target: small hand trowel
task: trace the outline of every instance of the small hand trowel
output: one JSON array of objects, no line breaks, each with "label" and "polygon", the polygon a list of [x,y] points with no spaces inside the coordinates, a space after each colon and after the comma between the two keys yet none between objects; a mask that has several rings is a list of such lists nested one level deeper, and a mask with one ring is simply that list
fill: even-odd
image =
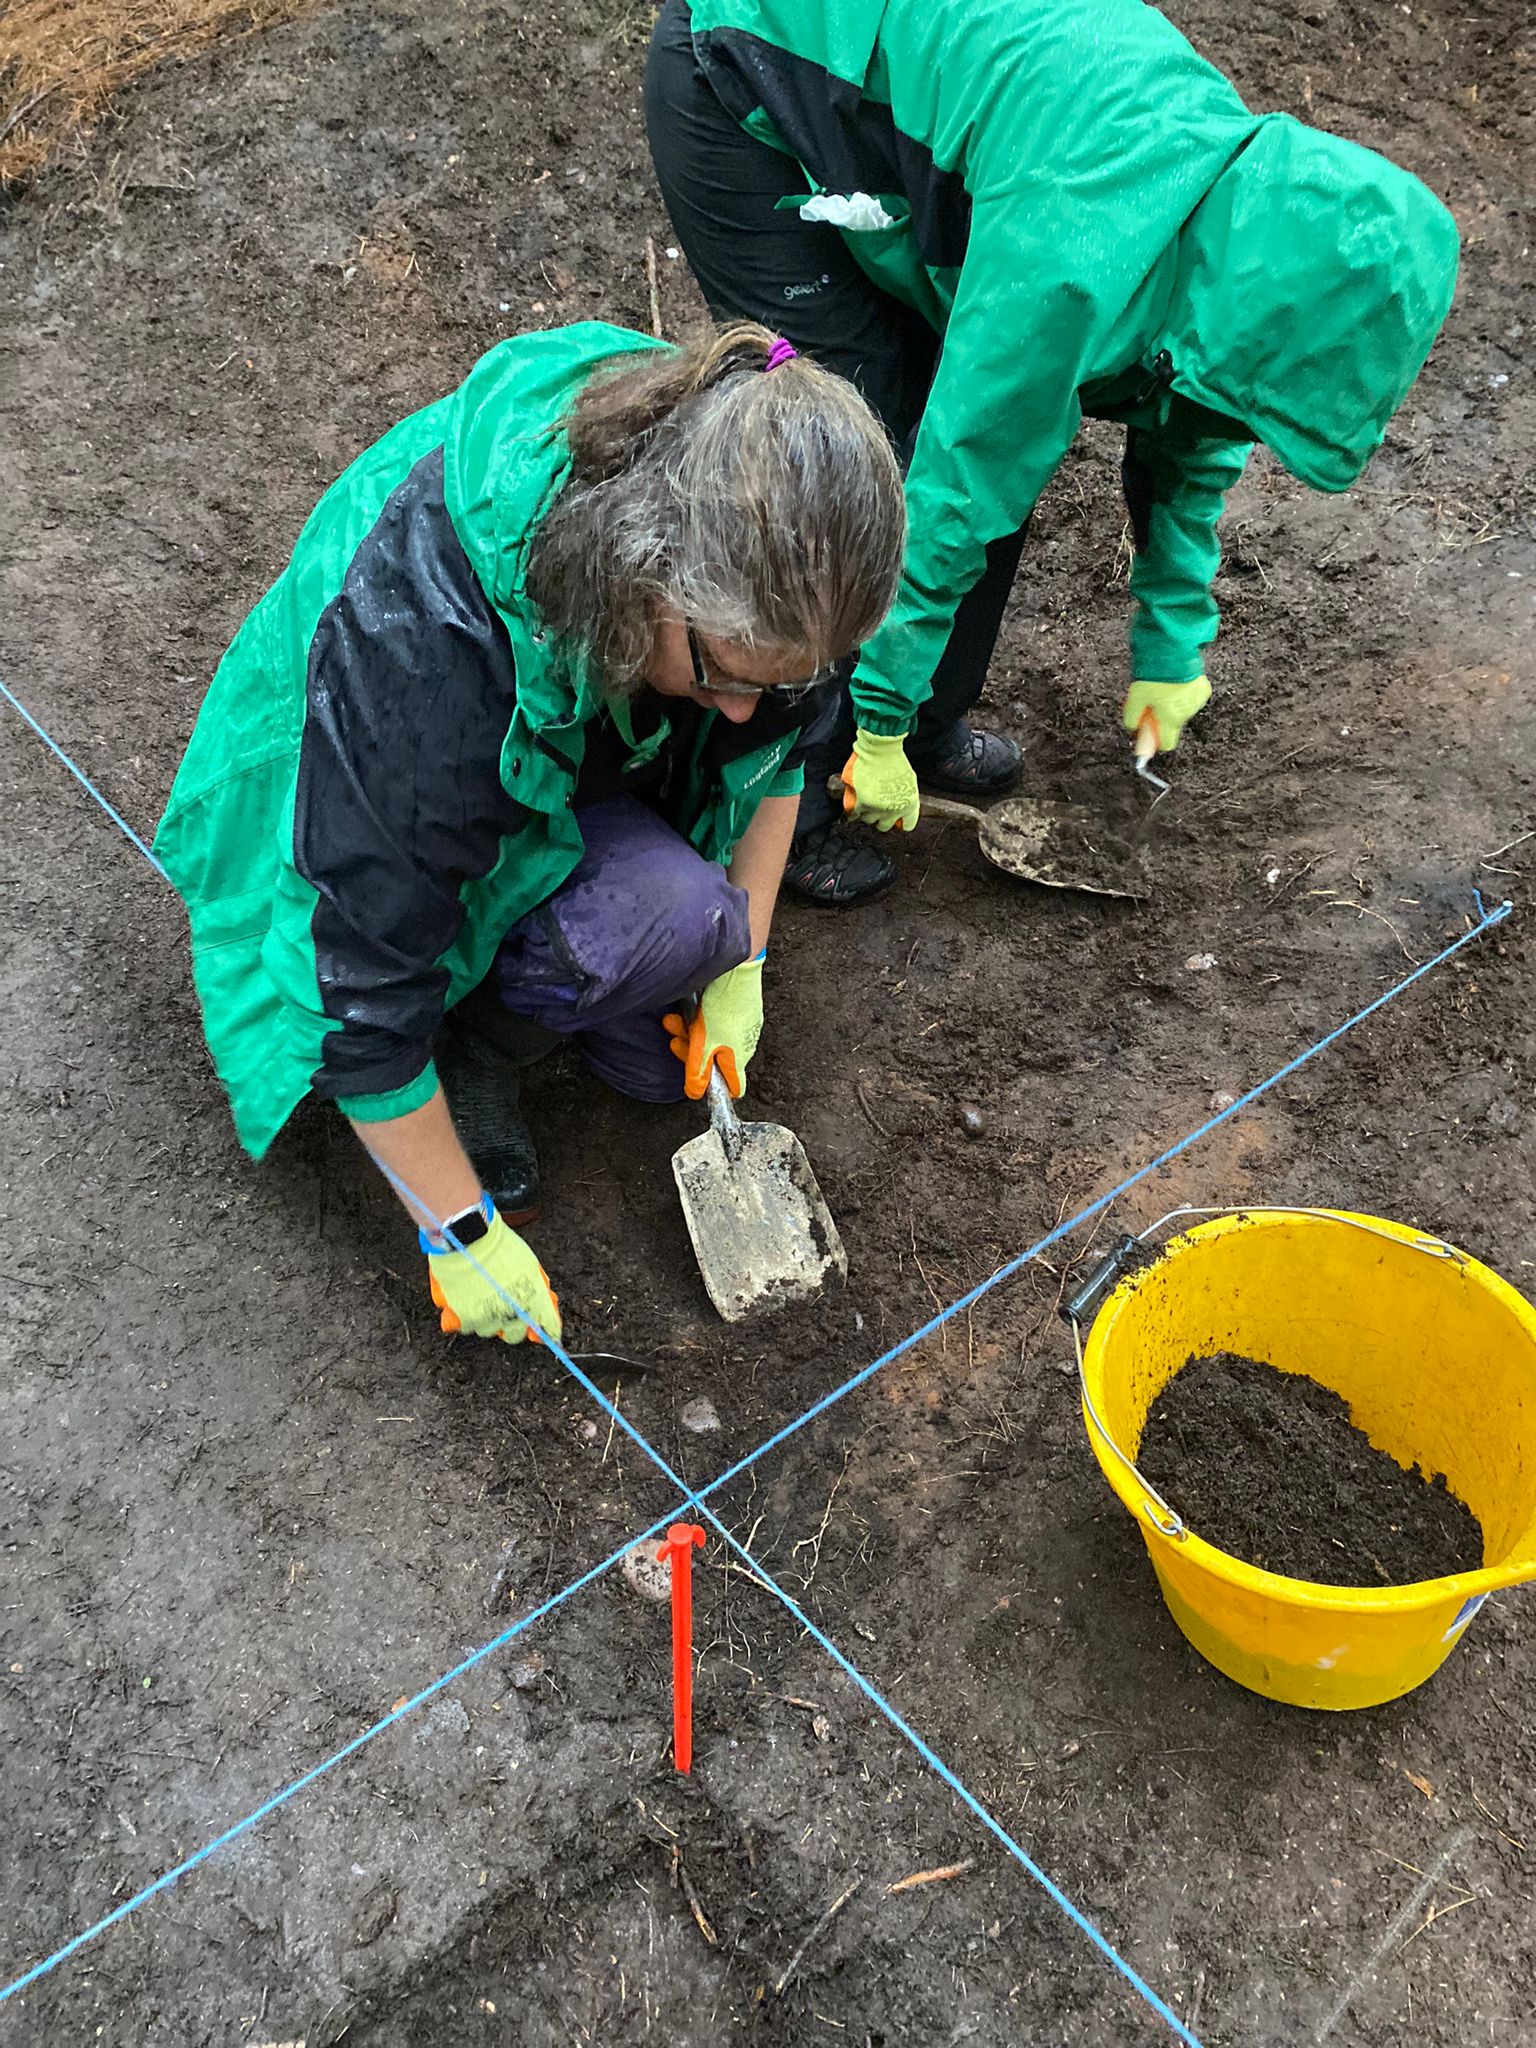
[{"label": "small hand trowel", "polygon": [[723,1319],[734,1322],[761,1308],[775,1308],[818,1296],[831,1274],[846,1278],[848,1260],[837,1228],[821,1194],[802,1144],[788,1129],[768,1123],[740,1121],[722,1076],[711,1066],[708,1095],[711,1129],[680,1146],[671,1160],[685,1218],[707,1292]]},{"label": "small hand trowel", "polygon": [[1109,832],[1102,818],[1086,807],[1058,800],[1011,798],[985,809],[924,793],[922,815],[975,824],[982,856],[1004,872],[1037,885],[1130,900],[1140,899],[1150,892],[1133,869],[1135,845]]},{"label": "small hand trowel", "polygon": [[[1044,886],[1131,900],[1144,898],[1150,891],[1133,867],[1141,832],[1128,839],[1110,831],[1102,818],[1086,807],[1057,800],[1011,798],[984,808],[923,792],[920,815],[976,826],[981,853],[990,863],[1014,877]],[[836,777],[828,783],[829,793],[841,795],[843,784]]]}]

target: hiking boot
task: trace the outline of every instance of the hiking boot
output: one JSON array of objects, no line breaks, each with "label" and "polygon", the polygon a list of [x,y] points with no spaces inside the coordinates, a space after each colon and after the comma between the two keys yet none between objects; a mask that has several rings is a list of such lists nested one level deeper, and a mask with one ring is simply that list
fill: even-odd
[{"label": "hiking boot", "polygon": [[908,754],[921,786],[934,792],[974,800],[996,797],[1011,789],[1018,780],[1023,752],[1017,743],[1002,736],[972,729],[962,718],[934,751],[920,757],[909,744]]},{"label": "hiking boot", "polygon": [[436,1051],[436,1063],[455,1129],[479,1176],[502,1218],[515,1228],[535,1219],[542,1205],[537,1153],[520,1109],[520,1072],[547,1051],[559,1036],[527,1024],[521,1028],[543,1040],[534,1051],[531,1038],[518,1056],[490,1042],[481,1032],[457,1022],[450,1013]]},{"label": "hiking boot", "polygon": [[784,873],[784,885],[806,901],[829,907],[844,907],[871,900],[886,891],[896,879],[896,863],[863,837],[853,837],[835,820],[800,836],[793,844]]}]

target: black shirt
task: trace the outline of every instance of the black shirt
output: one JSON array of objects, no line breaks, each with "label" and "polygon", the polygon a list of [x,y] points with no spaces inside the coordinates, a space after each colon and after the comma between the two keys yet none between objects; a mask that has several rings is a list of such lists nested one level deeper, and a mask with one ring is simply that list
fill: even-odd
[{"label": "black shirt", "polygon": [[[796,704],[767,691],[747,721],[737,723],[707,710],[691,698],[664,698],[644,687],[626,705],[635,743],[632,747],[606,707],[586,727],[584,752],[572,804],[578,810],[622,794],[634,796],[679,830],[678,807],[688,781],[687,770],[707,721],[701,769],[707,787],[725,763],[755,751],[769,741],[793,732],[796,738],[781,766],[801,767],[810,749],[829,731],[837,716],[840,692],[824,685]],[[668,730],[657,749],[646,759],[645,746],[666,723]]]}]

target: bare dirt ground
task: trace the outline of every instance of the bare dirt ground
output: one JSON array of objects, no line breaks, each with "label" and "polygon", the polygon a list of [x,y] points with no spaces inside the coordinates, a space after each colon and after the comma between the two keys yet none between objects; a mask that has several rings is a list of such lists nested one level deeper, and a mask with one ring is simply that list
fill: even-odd
[{"label": "bare dirt ground", "polygon": [[[1182,1202],[1326,1201],[1416,1220],[1529,1285],[1536,1263],[1529,861],[1535,817],[1535,47],[1525,7],[1189,0],[1176,18],[1248,94],[1389,150],[1448,198],[1468,245],[1457,312],[1363,487],[1324,501],[1259,460],[1232,504],[1216,702],[1180,755],[1147,905],[1099,904],[1010,887],[951,826],[913,835],[900,889],[863,916],[784,916],[754,1096],[805,1136],[850,1247],[847,1294],[742,1334],[712,1319],[676,1211],[667,1157],[697,1118],[612,1101],[557,1064],[532,1097],[552,1198],[535,1235],[581,1344],[657,1361],[622,1407],[698,1483],[1052,1224],[1465,929],[1473,885],[1517,899],[1516,918],[1121,1206],[1130,1226]],[[177,903],[12,715],[4,713],[0,1077],[5,1535],[1,1874],[8,1978],[254,1806],[669,1506],[663,1484],[549,1364],[438,1337],[405,1228],[333,1122],[304,1116],[260,1172],[238,1153],[200,1045]],[[158,72],[0,216],[0,671],[141,828],[154,822],[213,663],[328,480],[390,421],[451,385],[501,333],[594,314],[645,325],[644,236],[668,245],[637,115],[643,6],[343,5]],[[698,1742],[692,1781],[669,1772],[665,1618],[610,1576],[4,2009],[0,2037],[23,2042],[405,2044],[1015,2042],[1093,2048],[1166,2038],[1160,2025],[813,1646],[713,1544],[699,1574]],[[1001,1287],[723,1495],[726,1517],[1209,2044],[1512,2047],[1535,2039],[1536,1657],[1528,1598],[1491,1602],[1436,1681],[1392,1708],[1334,1719],[1273,1707],[1230,1686],[1183,1645],[1085,1445],[1058,1324],[1059,1259]],[[995,719],[1026,738],[1037,793],[1118,801],[1124,568],[1112,441],[1088,434],[1043,507],[989,693]],[[763,1992],[856,1872],[867,1880],[779,1997]],[[681,264],[662,259],[663,309],[674,327],[694,306]],[[966,1875],[888,1898],[887,1882],[971,1856]],[[697,1437],[678,1418],[703,1395],[722,1427]]]}]

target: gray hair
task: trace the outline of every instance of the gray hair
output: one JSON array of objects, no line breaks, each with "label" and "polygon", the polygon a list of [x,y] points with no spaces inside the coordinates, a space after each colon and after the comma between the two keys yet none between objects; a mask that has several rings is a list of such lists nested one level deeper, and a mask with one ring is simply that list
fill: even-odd
[{"label": "gray hair", "polygon": [[851,384],[800,355],[765,371],[775,337],[761,325],[740,323],[710,332],[681,348],[627,358],[591,378],[565,421],[572,467],[531,545],[527,585],[549,628],[590,657],[607,692],[622,695],[641,683],[659,614],[671,611],[713,640],[814,669],[846,655],[880,623],[895,596],[906,534],[899,467],[881,425]]}]

